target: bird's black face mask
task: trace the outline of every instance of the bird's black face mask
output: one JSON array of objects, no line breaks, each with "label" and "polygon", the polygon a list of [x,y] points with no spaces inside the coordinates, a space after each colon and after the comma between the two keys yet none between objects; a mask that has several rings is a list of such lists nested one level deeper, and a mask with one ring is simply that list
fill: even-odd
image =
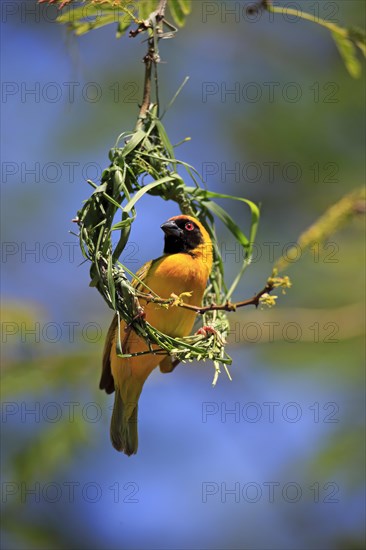
[{"label": "bird's black face mask", "polygon": [[182,217],[175,220],[171,220],[164,223],[161,227],[165,233],[164,250],[164,254],[186,253],[191,254],[199,245],[203,243],[203,238],[199,228],[191,219]]}]

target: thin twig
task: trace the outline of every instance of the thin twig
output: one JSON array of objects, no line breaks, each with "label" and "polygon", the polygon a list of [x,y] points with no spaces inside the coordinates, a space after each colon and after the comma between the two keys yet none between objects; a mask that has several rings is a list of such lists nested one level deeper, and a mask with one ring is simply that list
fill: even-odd
[{"label": "thin twig", "polygon": [[[196,306],[182,302],[178,302],[176,306],[193,311],[201,315],[210,311],[223,311],[232,312],[239,308],[254,305],[258,307],[261,298],[264,294],[268,294],[276,287],[271,283],[267,283],[267,285],[259,292],[251,298],[246,300],[234,303],[228,301],[224,304],[218,305],[213,303],[208,306],[204,306],[202,307]],[[139,293],[139,296],[147,302],[157,303],[163,305],[170,305],[176,300],[173,298],[165,299],[157,298],[150,294]]]},{"label": "thin twig", "polygon": [[183,304],[182,307],[186,307],[188,309],[193,309],[199,314],[203,314],[209,311],[226,311],[230,312],[235,311],[239,308],[244,307],[251,305],[258,307],[261,297],[265,294],[269,294],[274,288],[274,284],[268,283],[263,289],[251,298],[243,301],[232,303],[228,300],[225,304],[219,305],[212,304],[209,306],[201,307],[191,306],[188,304]]},{"label": "thin twig", "polygon": [[[148,40],[148,50],[143,60],[145,64],[145,74],[144,81],[143,100],[140,109],[136,129],[142,129],[146,115],[149,110],[151,101],[151,92],[152,70],[153,64],[155,68],[155,78],[156,94],[158,97],[157,69],[157,63],[159,62],[158,45],[159,35],[162,31],[161,26],[164,18],[167,0],[160,0],[157,9],[149,16],[148,20],[143,22],[136,31],[131,31],[129,36],[136,36],[137,33],[152,28],[152,34]],[[157,104],[159,104],[158,98],[157,96]]]},{"label": "thin twig", "polygon": [[140,109],[137,122],[136,129],[137,130],[142,128],[145,118],[150,106],[151,96],[151,78],[153,59],[154,54],[155,50],[153,41],[149,40],[149,46],[147,54],[144,58],[145,68],[143,99]]},{"label": "thin twig", "polygon": [[159,3],[157,10],[157,17],[159,20],[163,20],[165,15],[165,12],[167,4],[167,0],[160,0]]}]

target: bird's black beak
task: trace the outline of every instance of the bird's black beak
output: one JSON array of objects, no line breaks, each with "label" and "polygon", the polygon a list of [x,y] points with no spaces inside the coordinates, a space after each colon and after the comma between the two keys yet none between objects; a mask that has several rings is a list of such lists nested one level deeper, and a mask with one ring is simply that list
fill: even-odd
[{"label": "bird's black beak", "polygon": [[179,237],[181,236],[183,232],[177,225],[174,221],[168,221],[161,225],[161,229],[163,230],[166,235],[171,235],[175,237]]}]

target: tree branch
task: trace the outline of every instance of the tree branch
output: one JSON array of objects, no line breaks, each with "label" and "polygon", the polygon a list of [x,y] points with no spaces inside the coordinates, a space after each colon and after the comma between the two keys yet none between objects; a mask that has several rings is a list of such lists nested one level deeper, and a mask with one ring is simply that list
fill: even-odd
[{"label": "tree branch", "polygon": [[149,44],[148,51],[144,58],[145,68],[144,86],[143,95],[143,100],[140,109],[136,126],[136,130],[141,129],[143,125],[145,118],[150,106],[151,98],[151,81],[152,67],[154,60],[155,49],[153,40],[149,39]]},{"label": "tree branch", "polygon": [[159,55],[157,49],[157,42],[162,31],[161,25],[164,20],[165,11],[167,3],[167,0],[160,0],[156,10],[150,14],[149,18],[145,21],[143,21],[135,31],[130,31],[130,36],[133,37],[140,33],[149,29],[152,29],[152,34],[148,39],[148,50],[143,60],[145,64],[145,74],[144,81],[143,100],[140,109],[136,126],[136,130],[142,129],[146,115],[149,110],[151,101],[152,67],[159,62]]},{"label": "tree branch", "polygon": [[174,303],[179,307],[190,310],[202,315],[210,311],[223,311],[232,312],[239,308],[253,305],[257,308],[263,295],[268,294],[275,288],[275,284],[272,282],[268,282],[264,288],[250,299],[234,303],[228,301],[224,304],[218,305],[213,303],[208,306],[201,307],[177,301],[177,299],[173,297],[168,299],[164,299],[158,298],[150,294],[139,293],[139,297],[143,299],[148,303],[151,302],[163,305],[171,305]]},{"label": "tree branch", "polygon": [[159,20],[163,20],[165,15],[165,12],[167,4],[167,0],[159,0],[158,9],[157,7],[156,13],[157,17]]}]

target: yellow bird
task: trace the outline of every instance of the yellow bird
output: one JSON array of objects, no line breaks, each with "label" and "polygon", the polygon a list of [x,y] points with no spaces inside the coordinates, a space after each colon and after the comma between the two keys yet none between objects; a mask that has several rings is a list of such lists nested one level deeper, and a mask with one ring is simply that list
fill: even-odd
[{"label": "yellow bird", "polygon": [[[137,273],[138,278],[142,281],[161,298],[166,299],[170,298],[172,293],[179,295],[185,292],[191,292],[184,302],[197,306],[201,306],[203,295],[212,267],[212,244],[209,234],[198,220],[190,216],[180,215],[170,219],[160,227],[165,232],[163,256],[146,263]],[[115,390],[115,398],[110,430],[112,443],[116,450],[122,451],[127,455],[136,454],[138,446],[137,419],[138,409],[138,401],[145,381],[154,368],[160,365],[161,372],[171,372],[174,367],[171,357],[150,353],[136,357],[126,358],[118,357],[116,351],[117,332],[118,324],[115,315],[107,335],[103,356],[103,366],[100,387],[110,394]],[[146,321],[160,331],[172,337],[184,337],[191,333],[196,315],[194,311],[178,307],[163,308],[155,303],[140,300],[146,316]],[[129,332],[125,322],[120,322],[120,338],[123,343],[123,352],[132,354],[149,350],[146,342],[132,330]],[[134,286],[143,292],[147,291],[145,287],[135,280]]]}]

